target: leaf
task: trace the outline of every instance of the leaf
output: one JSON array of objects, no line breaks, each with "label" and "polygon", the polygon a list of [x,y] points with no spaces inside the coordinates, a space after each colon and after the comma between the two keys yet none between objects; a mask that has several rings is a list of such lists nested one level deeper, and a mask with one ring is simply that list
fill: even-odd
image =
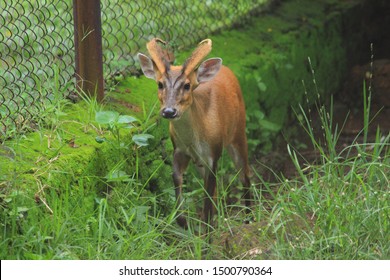
[{"label": "leaf", "polygon": [[264,92],[268,89],[267,88],[266,84],[262,82],[258,82],[258,87],[260,91]]},{"label": "leaf", "polygon": [[129,182],[133,180],[125,171],[119,170],[115,170],[113,171],[108,173],[104,178],[107,179],[108,182]]},{"label": "leaf", "polygon": [[263,128],[273,132],[277,132],[280,131],[281,127],[281,125],[277,124],[267,120],[263,119],[264,120],[259,120],[259,125]]},{"label": "leaf", "polygon": [[148,141],[149,139],[153,139],[154,137],[153,135],[147,134],[137,134],[132,137],[132,140],[139,146],[147,146],[149,144]]},{"label": "leaf", "polygon": [[30,209],[28,207],[22,206],[21,207],[17,207],[17,211],[18,213],[22,212],[26,212]]},{"label": "leaf", "polygon": [[97,136],[96,135],[95,140],[97,143],[102,143],[106,142],[106,138],[104,137]]},{"label": "leaf", "polygon": [[132,209],[131,210],[131,214],[134,215],[135,213],[136,217],[136,222],[144,222],[146,221],[146,217],[148,212],[150,208],[150,206],[137,206]]},{"label": "leaf", "polygon": [[127,115],[120,115],[117,121],[118,123],[123,124],[132,123],[137,121],[139,120],[135,118],[135,117]]},{"label": "leaf", "polygon": [[260,120],[264,119],[265,115],[262,111],[258,110],[257,110],[253,112],[253,116],[258,120]]},{"label": "leaf", "polygon": [[96,112],[95,117],[96,122],[97,122],[100,124],[111,124],[116,123],[119,117],[119,113],[114,111],[98,111],[100,112]]}]

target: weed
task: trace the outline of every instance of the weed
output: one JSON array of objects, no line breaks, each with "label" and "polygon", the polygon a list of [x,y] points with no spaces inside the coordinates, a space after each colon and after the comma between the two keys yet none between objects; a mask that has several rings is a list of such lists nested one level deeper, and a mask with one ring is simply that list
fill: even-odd
[{"label": "weed", "polygon": [[114,140],[110,140],[110,138],[100,136],[96,136],[95,140],[99,143],[103,143],[106,142],[111,145],[116,153],[116,157],[118,160],[118,164],[104,177],[109,181],[128,181],[132,179],[126,172],[119,168],[125,164],[125,160],[123,159],[124,151],[130,151],[130,146],[134,143],[137,147],[133,147],[136,153],[136,169],[135,178],[138,179],[138,148],[143,147],[148,145],[148,140],[153,138],[152,135],[143,133],[135,134],[131,138],[133,143],[125,143],[121,138],[122,129],[130,131],[135,128],[134,123],[139,121],[134,117],[127,115],[121,115],[115,111],[100,111],[96,112],[95,119],[99,125],[104,125],[109,132],[114,136]]}]

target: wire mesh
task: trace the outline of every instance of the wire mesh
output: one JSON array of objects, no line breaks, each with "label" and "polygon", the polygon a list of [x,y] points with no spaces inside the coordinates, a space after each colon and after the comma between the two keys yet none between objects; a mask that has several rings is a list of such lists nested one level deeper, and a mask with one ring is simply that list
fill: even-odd
[{"label": "wire mesh", "polygon": [[[2,1],[0,3],[0,129],[2,138],[7,138],[18,132],[33,128],[36,124],[36,120],[47,102],[51,102],[54,98],[58,98],[58,87],[63,86],[69,82],[74,74],[73,61],[73,46],[72,7],[68,1]],[[52,83],[53,77],[57,77],[58,86]]]},{"label": "wire mesh", "polygon": [[181,0],[173,0],[169,1],[163,0],[142,1],[104,0],[102,4],[102,18],[104,65],[105,79],[109,79],[129,73],[137,73],[138,67],[135,56],[139,50],[145,51],[146,42],[153,37],[159,37],[169,42],[173,50],[181,49],[195,44],[211,34],[223,28],[228,28],[235,24],[243,24],[250,18],[251,12],[255,11],[271,0],[224,0],[220,1],[212,0],[203,1]]},{"label": "wire mesh", "polygon": [[[52,104],[65,97],[75,89],[74,80],[74,37],[72,0],[0,0],[0,141],[17,135],[27,130],[35,129],[48,104]],[[142,0],[138,1],[122,0],[101,0],[103,40],[104,77],[108,86],[124,75],[139,73],[135,57],[138,51],[145,51],[144,46],[151,37],[159,37],[171,42],[174,49],[181,49],[192,45],[216,31],[248,20],[252,12],[271,0],[208,0],[204,1],[176,0]]]}]

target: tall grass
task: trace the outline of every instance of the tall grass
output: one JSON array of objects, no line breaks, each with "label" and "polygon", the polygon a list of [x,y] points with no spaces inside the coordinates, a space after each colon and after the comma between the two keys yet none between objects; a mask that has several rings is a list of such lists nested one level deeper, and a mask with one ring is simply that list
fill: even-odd
[{"label": "tall grass", "polygon": [[390,187],[389,182],[390,178],[389,135],[382,138],[378,130],[377,136],[374,143],[352,144],[336,154],[332,161],[327,153],[321,154],[322,160],[320,165],[312,164],[299,157],[297,152],[289,146],[288,151],[299,176],[292,180],[287,180],[280,186],[279,193],[282,197],[280,203],[272,210],[278,217],[276,218],[278,229],[276,233],[277,242],[275,250],[281,258],[309,259],[388,259],[390,250],[389,240],[390,236],[389,227],[390,207],[389,203]]},{"label": "tall grass", "polygon": [[[363,128],[350,145],[344,146],[338,144],[343,126],[339,127],[333,120],[333,98],[331,102],[329,111],[317,101],[316,106],[319,117],[320,133],[316,133],[311,116],[301,107],[297,114],[301,114],[300,123],[310,139],[313,146],[313,152],[318,154],[317,161],[313,163],[305,158],[289,144],[286,149],[296,169],[297,177],[288,179],[281,177],[281,182],[274,196],[275,202],[270,213],[271,226],[276,240],[272,250],[275,258],[298,259],[390,259],[390,253],[390,206],[389,202],[390,188],[390,134],[382,135],[379,126],[374,139],[369,139],[368,132],[370,121],[370,110],[371,90],[367,93],[365,83],[363,89],[363,103],[364,119]],[[314,71],[312,79],[315,83]]]},{"label": "tall grass", "polygon": [[28,197],[24,191],[18,189],[11,194],[2,197],[1,212],[0,259],[166,259],[187,258],[200,258],[203,240],[192,236],[177,227],[174,218],[176,214],[174,210],[171,214],[167,213],[163,215],[154,195],[145,193],[140,197],[136,190],[140,189],[134,181],[114,188],[110,194],[97,194],[94,190],[99,183],[93,178],[85,177],[80,179],[77,185],[69,184],[57,189],[47,187],[44,192],[45,201],[50,207],[51,211],[44,205],[35,201],[33,197]]}]

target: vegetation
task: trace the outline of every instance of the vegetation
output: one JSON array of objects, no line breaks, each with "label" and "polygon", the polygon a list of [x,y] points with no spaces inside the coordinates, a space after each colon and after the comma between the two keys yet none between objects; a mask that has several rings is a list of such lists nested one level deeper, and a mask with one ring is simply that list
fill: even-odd
[{"label": "vegetation", "polygon": [[[142,147],[148,144],[149,134],[165,128],[150,127],[150,113],[144,111],[137,118],[104,108],[85,96],[80,112],[82,121],[73,122],[72,127],[77,126],[86,132],[87,140],[78,138],[65,142],[70,128],[58,112],[49,114],[50,128],[40,130],[39,137],[52,139],[49,148],[38,160],[46,163],[31,162],[29,168],[38,188],[32,189],[16,170],[13,177],[4,177],[1,186],[1,247],[0,259],[197,259],[206,258],[239,259],[243,258],[302,259],[389,259],[389,180],[390,168],[389,135],[382,135],[378,127],[375,141],[358,143],[357,138],[352,144],[340,151],[336,149],[340,129],[332,121],[332,106],[329,112],[324,106],[318,106],[324,136],[320,140],[314,132],[310,116],[302,109],[296,113],[319,156],[317,163],[308,162],[289,144],[288,149],[292,161],[296,167],[296,177],[288,178],[276,172],[277,182],[265,182],[255,169],[254,199],[251,217],[244,215],[244,207],[235,198],[240,195],[234,189],[238,183],[229,160],[224,156],[220,164],[218,213],[215,226],[208,237],[203,234],[203,225],[197,213],[203,196],[202,183],[197,176],[191,174],[187,177],[186,196],[191,227],[186,231],[177,226],[174,193],[169,175],[157,179],[158,174],[166,173],[169,168],[163,160],[146,164],[143,160]],[[108,150],[112,157],[100,158],[79,170],[70,170],[66,168],[52,169],[48,166],[69,149],[77,149],[77,145],[85,145],[83,141]],[[8,146],[14,160],[28,155],[21,153],[31,136],[27,135]],[[367,109],[367,125],[361,133],[365,135],[371,117]],[[68,107],[61,106],[63,114],[67,114]],[[152,188],[154,180],[159,180],[156,189]],[[50,185],[60,179],[62,185]],[[150,110],[154,110],[156,104],[149,104]],[[151,168],[147,173],[140,166]],[[100,172],[96,172],[96,166],[100,166]],[[250,224],[242,224],[245,219]]]},{"label": "vegetation", "polygon": [[[301,142],[289,143],[287,152],[296,171],[294,176],[287,177],[263,162],[254,163],[253,191],[254,199],[250,216],[239,200],[241,195],[238,179],[230,160],[225,154],[219,164],[217,216],[214,225],[204,225],[199,216],[203,194],[202,183],[195,171],[190,168],[184,188],[189,225],[188,231],[181,228],[175,222],[176,211],[175,198],[171,176],[171,144],[167,136],[167,123],[156,119],[158,107],[154,83],[144,78],[130,77],[109,93],[103,105],[83,94],[81,102],[74,104],[62,98],[71,86],[59,82],[61,67],[53,67],[53,75],[36,78],[35,83],[37,89],[51,91],[51,102],[39,103],[39,117],[35,122],[37,132],[22,134],[0,145],[0,259],[320,259],[390,259],[389,205],[390,157],[389,145],[390,135],[384,135],[378,127],[375,138],[368,137],[368,128],[373,117],[370,112],[370,92],[364,89],[364,128],[351,144],[339,149],[339,139],[342,128],[333,123],[333,105],[323,106],[320,95],[333,91],[338,83],[331,84],[330,80],[341,81],[345,54],[341,49],[334,53],[332,47],[341,45],[338,37],[326,32],[328,37],[309,32],[305,35],[299,31],[294,32],[298,39],[296,44],[291,44],[291,37],[274,35],[291,28],[281,21],[270,18],[268,24],[256,23],[256,27],[247,31],[249,37],[260,36],[261,42],[272,42],[272,46],[251,46],[242,29],[216,36],[214,43],[224,60],[238,75],[247,99],[248,132],[251,142],[251,155],[270,150],[276,135],[281,131],[291,133],[282,127],[293,99],[298,103],[302,96],[320,96],[306,106],[294,106],[295,114],[308,137],[314,153],[318,155],[314,163],[300,153]],[[321,53],[323,57],[313,60],[314,67],[322,65],[317,82],[312,71],[300,66],[304,57],[313,53],[325,40],[328,44]],[[322,129],[318,137],[309,110],[313,103],[317,109]],[[259,166],[272,171],[276,180],[270,182],[264,178]],[[272,95],[278,90],[287,92],[288,96],[279,104],[280,95]],[[297,19],[297,25],[306,24],[310,19]],[[302,80],[315,80],[309,85],[302,86]],[[237,53],[246,54],[236,63]],[[205,226],[209,227],[210,235],[205,235]],[[336,61],[341,65],[333,70]],[[328,21],[338,27],[337,21]],[[291,46],[291,53],[285,50]]]}]

